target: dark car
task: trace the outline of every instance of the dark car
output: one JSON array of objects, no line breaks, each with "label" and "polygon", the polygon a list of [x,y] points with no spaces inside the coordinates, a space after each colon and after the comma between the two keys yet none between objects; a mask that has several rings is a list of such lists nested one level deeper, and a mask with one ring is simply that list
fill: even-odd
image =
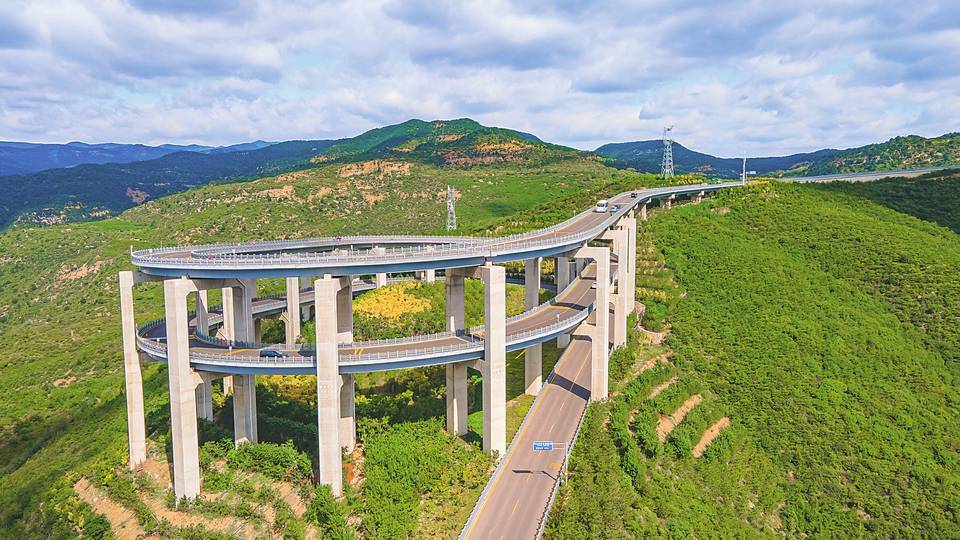
[{"label": "dark car", "polygon": [[633,198],[638,198],[638,193],[636,192],[631,192],[630,197]]},{"label": "dark car", "polygon": [[260,351],[260,358],[284,358],[288,356],[280,351],[268,349],[264,349]]}]

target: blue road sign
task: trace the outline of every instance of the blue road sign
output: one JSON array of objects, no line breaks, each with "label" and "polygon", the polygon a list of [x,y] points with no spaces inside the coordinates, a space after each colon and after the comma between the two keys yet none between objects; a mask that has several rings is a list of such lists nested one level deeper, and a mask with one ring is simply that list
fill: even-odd
[{"label": "blue road sign", "polygon": [[533,451],[550,451],[554,450],[554,443],[551,441],[534,441],[533,446]]}]

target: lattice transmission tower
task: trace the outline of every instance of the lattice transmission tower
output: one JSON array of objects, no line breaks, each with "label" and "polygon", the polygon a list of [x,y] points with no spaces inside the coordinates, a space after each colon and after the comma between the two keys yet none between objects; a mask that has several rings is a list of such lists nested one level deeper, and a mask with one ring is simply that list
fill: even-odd
[{"label": "lattice transmission tower", "polygon": [[447,220],[446,227],[447,231],[452,231],[457,229],[457,219],[455,211],[455,193],[453,187],[448,185],[447,188],[447,194],[446,198],[447,204]]},{"label": "lattice transmission tower", "polygon": [[668,127],[664,127],[663,138],[663,153],[661,171],[661,175],[665,178],[674,178],[674,168],[672,150],[672,141],[671,134],[673,126]]}]

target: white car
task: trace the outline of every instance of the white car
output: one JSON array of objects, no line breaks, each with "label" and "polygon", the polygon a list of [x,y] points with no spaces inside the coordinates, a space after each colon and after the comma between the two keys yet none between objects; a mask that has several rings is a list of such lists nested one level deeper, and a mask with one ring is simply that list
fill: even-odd
[{"label": "white car", "polygon": [[607,200],[601,200],[597,202],[595,207],[594,212],[599,213],[605,213],[609,210],[609,205]]}]

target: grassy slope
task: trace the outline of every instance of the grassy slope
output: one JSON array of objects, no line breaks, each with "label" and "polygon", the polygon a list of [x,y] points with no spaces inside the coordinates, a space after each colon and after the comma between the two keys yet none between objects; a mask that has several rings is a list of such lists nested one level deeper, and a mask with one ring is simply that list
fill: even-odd
[{"label": "grassy slope", "polygon": [[[811,187],[779,186],[723,195],[708,206],[732,208],[731,213],[710,212],[707,206],[682,208],[657,217],[649,227],[687,294],[670,315],[674,330],[670,340],[678,367],[698,378],[727,410],[734,424],[703,459],[662,457],[646,460],[635,491],[622,468],[596,464],[617,452],[603,423],[594,419],[583,439],[598,441],[594,450],[578,446],[572,481],[551,529],[558,537],[590,537],[576,532],[605,529],[612,538],[644,535],[709,536],[721,529],[749,537],[781,534],[823,536],[956,536],[960,501],[958,414],[958,316],[960,312],[960,238],[951,232],[854,197],[824,193]],[[602,501],[619,507],[607,525],[593,520],[593,508]],[[609,498],[614,485],[624,503]]]},{"label": "grassy slope", "polygon": [[885,179],[871,182],[860,182],[854,183],[838,182],[818,185],[821,189],[858,195],[893,209],[949,228],[955,232],[960,233],[960,207],[957,203],[960,199],[960,176],[955,173],[936,173],[927,177],[914,179],[896,178]]},{"label": "grassy slope", "polygon": [[[462,193],[458,208],[463,230],[476,231],[511,213],[530,213],[519,227],[534,226],[539,220],[566,217],[583,207],[572,195],[588,190],[605,191],[652,181],[651,177],[607,168],[585,159],[530,167],[516,164],[450,170],[415,164],[409,174],[340,177],[335,165],[247,183],[209,186],[148,203],[111,220],[67,226],[11,230],[0,235],[0,391],[0,441],[0,526],[8,527],[66,472],[101,454],[103,449],[125,445],[119,327],[117,304],[116,271],[129,267],[127,249],[176,243],[353,233],[441,232],[446,210],[440,193],[449,182]],[[140,322],[161,316],[160,287],[150,285],[137,288],[135,302]],[[153,365],[146,371],[148,406],[162,411],[165,370]],[[553,195],[568,201],[555,214],[528,210]],[[77,268],[96,269],[82,278],[69,273]]]},{"label": "grassy slope", "polygon": [[960,163],[960,133],[949,133],[939,137],[927,138],[914,135],[896,137],[884,142],[843,150],[835,156],[815,162],[806,167],[798,168],[790,172],[799,172],[806,175],[829,174],[844,172],[853,172],[927,167],[952,165]]}]

